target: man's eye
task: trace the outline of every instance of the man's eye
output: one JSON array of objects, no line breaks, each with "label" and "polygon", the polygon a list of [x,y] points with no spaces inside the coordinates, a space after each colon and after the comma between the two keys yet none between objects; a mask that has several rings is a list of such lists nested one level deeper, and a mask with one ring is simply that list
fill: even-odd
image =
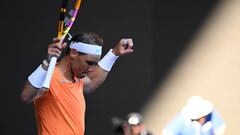
[{"label": "man's eye", "polygon": [[95,62],[87,61],[87,64],[90,65],[96,65],[98,63]]}]

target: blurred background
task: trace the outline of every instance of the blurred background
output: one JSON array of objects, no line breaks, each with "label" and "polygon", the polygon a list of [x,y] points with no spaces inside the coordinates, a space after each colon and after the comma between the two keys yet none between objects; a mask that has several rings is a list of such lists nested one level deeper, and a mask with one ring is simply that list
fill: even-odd
[{"label": "blurred background", "polygon": [[[163,128],[180,110],[185,103],[187,98],[193,95],[200,95],[212,101],[215,107],[220,113],[227,125],[227,135],[237,135],[239,126],[240,103],[240,69],[240,61],[239,57],[240,43],[240,1],[236,0],[205,0],[191,1],[187,0],[175,1],[153,0],[123,0],[119,1],[107,0],[82,0],[80,11],[76,22],[70,32],[73,35],[79,32],[94,32],[105,38],[104,54],[122,38],[131,37],[134,41],[134,53],[124,57],[119,58],[105,82],[97,91],[92,94],[86,95],[87,106],[86,117],[86,135],[113,135],[113,126],[110,118],[117,117],[124,117],[130,112],[142,112],[147,127],[154,135],[160,135]],[[34,115],[34,109],[32,104],[28,105],[22,102],[20,98],[21,89],[27,77],[42,61],[46,54],[48,44],[56,35],[58,15],[58,11],[61,4],[60,0],[42,1],[26,0],[22,1],[16,0],[9,1],[5,0],[1,2],[0,9],[2,17],[0,23],[2,27],[1,40],[2,47],[1,58],[1,83],[2,89],[0,101],[2,109],[1,114],[1,132],[10,135],[20,134],[25,135],[32,135],[37,133]]]}]

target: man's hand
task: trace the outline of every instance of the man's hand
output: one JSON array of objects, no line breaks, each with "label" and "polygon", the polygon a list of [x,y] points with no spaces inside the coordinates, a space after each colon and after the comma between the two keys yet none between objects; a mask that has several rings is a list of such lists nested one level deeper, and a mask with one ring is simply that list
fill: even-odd
[{"label": "man's hand", "polygon": [[57,38],[54,38],[53,41],[54,42],[50,44],[48,48],[48,52],[47,57],[50,58],[53,56],[56,56],[57,58],[60,57],[61,54],[63,49],[65,48],[67,44],[66,43],[62,43],[61,39]]},{"label": "man's hand", "polygon": [[56,37],[57,38],[54,38],[52,43],[48,46],[48,51],[47,56],[43,62],[42,67],[44,70],[47,70],[51,59],[53,56],[58,57],[56,58],[60,57],[61,54],[63,49],[65,48],[67,44],[66,43],[62,43],[61,39],[60,39]]},{"label": "man's hand", "polygon": [[133,48],[133,42],[131,38],[126,38],[128,39],[121,39],[118,44],[114,47],[112,52],[117,56],[123,55],[125,54],[132,53],[133,51],[132,46]]}]

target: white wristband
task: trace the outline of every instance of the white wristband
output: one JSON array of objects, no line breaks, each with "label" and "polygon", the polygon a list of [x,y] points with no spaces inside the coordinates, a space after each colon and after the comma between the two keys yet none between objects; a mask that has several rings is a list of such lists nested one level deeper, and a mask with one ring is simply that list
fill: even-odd
[{"label": "white wristband", "polygon": [[36,88],[42,88],[42,85],[46,75],[46,71],[41,67],[41,64],[28,78],[28,80],[31,84],[33,86]]},{"label": "white wristband", "polygon": [[111,69],[116,60],[119,56],[114,55],[112,51],[112,49],[110,49],[108,53],[98,62],[98,65],[104,70],[109,72]]}]

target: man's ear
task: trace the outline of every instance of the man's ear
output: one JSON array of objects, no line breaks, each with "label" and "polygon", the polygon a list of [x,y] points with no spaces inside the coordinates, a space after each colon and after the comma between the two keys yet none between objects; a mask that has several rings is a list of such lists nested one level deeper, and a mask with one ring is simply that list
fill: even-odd
[{"label": "man's ear", "polygon": [[71,58],[75,58],[78,54],[78,53],[75,49],[71,49],[70,52],[70,56]]}]

